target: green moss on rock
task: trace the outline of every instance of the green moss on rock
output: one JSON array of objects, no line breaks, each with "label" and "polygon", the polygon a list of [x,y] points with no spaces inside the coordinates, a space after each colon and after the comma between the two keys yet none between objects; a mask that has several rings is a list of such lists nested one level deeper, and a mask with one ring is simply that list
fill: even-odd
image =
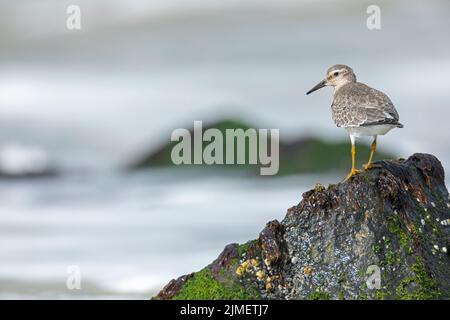
[{"label": "green moss on rock", "polygon": [[399,285],[396,289],[396,298],[402,300],[429,300],[436,299],[440,298],[440,293],[437,287],[436,281],[430,277],[426,271],[423,261],[418,257],[416,257],[416,262],[411,266],[411,270],[414,272],[414,276],[408,277],[402,279]]},{"label": "green moss on rock", "polygon": [[386,300],[387,296],[387,293],[380,289],[381,290],[376,290],[374,295],[376,300]]},{"label": "green moss on rock", "polygon": [[413,242],[412,236],[406,231],[402,228],[402,224],[398,215],[394,215],[388,220],[389,231],[394,234],[398,237],[399,242],[405,250],[407,254],[412,254],[413,252],[412,244]]},{"label": "green moss on rock", "polygon": [[240,284],[234,281],[224,282],[216,280],[209,269],[206,268],[194,274],[192,278],[188,280],[178,294],[172,299],[181,300],[216,300],[220,299],[231,300],[245,300],[257,298],[257,292],[250,292]]},{"label": "green moss on rock", "polygon": [[311,293],[310,294],[308,297],[308,300],[329,300],[331,299],[331,295],[329,293],[322,291],[318,290]]}]

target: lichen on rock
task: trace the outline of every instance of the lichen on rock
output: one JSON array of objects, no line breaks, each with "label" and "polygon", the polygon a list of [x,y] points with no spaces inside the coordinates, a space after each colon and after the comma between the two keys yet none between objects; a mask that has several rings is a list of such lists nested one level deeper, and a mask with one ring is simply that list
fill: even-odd
[{"label": "lichen on rock", "polygon": [[[415,154],[408,159],[377,162],[374,168],[357,175],[347,181],[326,187],[321,186],[305,193],[301,202],[288,210],[286,217],[280,222],[275,220],[268,223],[257,239],[242,245],[233,244],[228,246],[212,264],[199,272],[172,280],[156,297],[163,299],[450,299],[450,258],[447,250],[450,243],[450,200],[444,181],[444,171],[439,161],[433,156],[425,154]],[[369,282],[379,271],[379,286]]]}]

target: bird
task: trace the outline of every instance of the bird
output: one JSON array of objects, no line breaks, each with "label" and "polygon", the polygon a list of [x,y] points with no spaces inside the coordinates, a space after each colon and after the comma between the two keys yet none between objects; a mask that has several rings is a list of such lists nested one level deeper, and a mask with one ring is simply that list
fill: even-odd
[{"label": "bird", "polygon": [[393,104],[388,96],[382,92],[357,81],[356,76],[352,68],[346,65],[338,64],[331,67],[327,70],[325,78],[306,93],[307,95],[324,87],[329,86],[334,87],[333,98],[331,107],[332,117],[336,126],[344,128],[349,133],[351,144],[351,148],[352,166],[350,172],[344,180],[348,180],[353,176],[361,171],[356,169],[355,161],[356,159],[356,152],[355,139],[361,137],[372,137],[371,151],[368,162],[362,168],[369,171],[373,166],[372,161],[377,145],[377,136],[384,135],[394,128],[403,128],[403,126],[399,121],[399,115]]}]

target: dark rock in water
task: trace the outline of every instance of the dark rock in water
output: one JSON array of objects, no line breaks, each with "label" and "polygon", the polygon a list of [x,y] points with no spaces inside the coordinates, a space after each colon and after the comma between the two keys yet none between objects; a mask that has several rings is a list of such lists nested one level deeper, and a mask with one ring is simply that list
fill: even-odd
[{"label": "dark rock in water", "polygon": [[[288,210],[287,214],[281,223],[275,220],[268,223],[260,234],[259,239],[240,245],[229,245],[214,263],[200,271],[179,280],[173,280],[158,294],[157,299],[278,299],[450,299],[450,259],[448,251],[450,244],[450,200],[444,181],[444,170],[438,159],[431,155],[415,154],[408,159],[377,162],[375,167],[355,176],[348,181],[326,187],[319,185],[304,194],[301,202]],[[171,287],[171,294],[167,294],[167,286]]]},{"label": "dark rock in water", "polygon": [[[351,162],[350,147],[350,140],[333,142],[327,141],[312,137],[304,137],[286,142],[281,131],[279,146],[279,167],[278,176],[284,176],[292,174],[333,171],[339,171],[346,172]],[[132,170],[160,167],[173,167],[179,169],[187,168],[189,165],[176,166],[172,163],[171,156],[172,149],[178,142],[168,142],[155,149],[141,157],[137,162],[131,165]],[[259,127],[250,125],[238,120],[223,120],[214,123],[205,125],[203,131],[212,128],[216,128],[221,131],[225,136],[226,129],[241,129],[246,130]],[[259,174],[260,165],[224,165],[217,165],[209,166],[203,163],[202,168],[233,170],[245,170],[250,173]],[[370,148],[365,144],[361,143],[357,145],[357,158],[360,164],[367,162],[370,152]],[[394,158],[393,155],[386,153],[380,148],[375,154],[375,158]],[[247,142],[246,158],[248,161],[249,145]],[[224,149],[222,154],[226,155],[226,149]],[[191,130],[191,136],[193,136],[193,131]],[[166,137],[170,137],[169,133]]]},{"label": "dark rock in water", "polygon": [[[173,147],[179,142],[169,141],[171,135],[168,132],[167,139],[169,142],[161,144],[159,147],[145,154],[135,163],[131,165],[131,169],[142,169],[156,167],[160,167],[175,166],[172,161],[171,154]],[[203,133],[207,130],[213,128],[218,129],[224,136],[227,129],[241,129],[246,130],[251,128],[251,126],[243,122],[236,120],[227,119],[224,120],[205,125],[202,129]],[[192,138],[195,135],[192,129],[189,130]],[[188,128],[193,126],[191,124],[185,127]],[[193,140],[191,145],[194,145]],[[212,167],[216,167],[216,165]]]},{"label": "dark rock in water", "polygon": [[56,169],[50,169],[51,168],[38,172],[30,172],[16,173],[4,172],[0,171],[0,179],[9,179],[13,180],[28,179],[51,178],[56,177],[61,175],[60,171]]}]

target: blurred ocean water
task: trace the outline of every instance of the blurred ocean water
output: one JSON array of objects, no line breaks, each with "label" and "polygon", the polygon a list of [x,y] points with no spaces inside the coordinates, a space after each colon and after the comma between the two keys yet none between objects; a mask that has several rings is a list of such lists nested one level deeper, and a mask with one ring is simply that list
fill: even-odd
[{"label": "blurred ocean water", "polygon": [[[174,178],[169,169],[128,175],[78,176],[30,182],[0,182],[0,261],[0,298],[30,297],[47,298],[147,298],[173,277],[197,270],[214,259],[225,245],[232,242],[245,242],[256,237],[268,220],[282,219],[288,207],[298,203],[301,197],[301,193],[316,182],[317,177],[295,177],[272,180],[255,177],[242,178],[236,175],[207,175],[199,179],[196,171],[187,171]],[[81,290],[67,290],[66,285],[69,266],[78,266],[81,272]],[[322,180],[332,181],[331,177],[323,177]]]},{"label": "blurred ocean water", "polygon": [[[189,170],[182,174],[161,170],[138,174],[125,174],[122,168],[150,149],[168,141],[170,132],[179,127],[191,128],[193,120],[214,120],[226,117],[238,117],[266,128],[279,128],[282,139],[313,134],[328,139],[347,139],[345,131],[334,126],[330,114],[331,91],[326,89],[306,97],[305,92],[322,78],[327,68],[334,63],[346,63],[353,67],[359,80],[388,93],[398,110],[405,129],[391,131],[379,143],[404,158],[415,152],[427,152],[437,155],[446,169],[450,169],[450,150],[447,120],[450,116],[450,44],[448,40],[450,7],[446,1],[381,1],[382,30],[370,32],[366,27],[368,2],[246,0],[232,1],[79,1],[82,9],[82,31],[76,32],[65,30],[65,9],[70,1],[46,0],[37,5],[32,0],[19,1],[0,1],[0,150],[12,145],[39,151],[39,156],[69,173],[58,178],[35,180],[0,180],[0,297],[115,298],[147,298],[172,277],[198,269],[214,259],[226,243],[255,238],[267,220],[283,218],[287,208],[299,201],[303,192],[318,182],[333,182],[340,178],[335,175],[264,179],[218,175],[201,177]],[[83,291],[75,292],[66,290],[67,267],[71,265],[81,266]],[[21,152],[21,162],[33,166],[24,156],[33,152]]]}]

